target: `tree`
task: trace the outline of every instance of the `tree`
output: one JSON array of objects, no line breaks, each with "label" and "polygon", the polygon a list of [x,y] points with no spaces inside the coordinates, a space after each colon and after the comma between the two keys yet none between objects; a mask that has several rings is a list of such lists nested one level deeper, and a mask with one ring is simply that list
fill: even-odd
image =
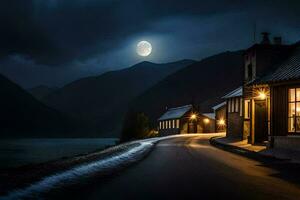
[{"label": "tree", "polygon": [[148,116],[147,116],[142,112],[135,112],[131,113],[128,113],[125,119],[125,121],[122,132],[121,139],[122,141],[126,141],[134,139],[144,138],[149,136],[150,130],[150,125]]}]

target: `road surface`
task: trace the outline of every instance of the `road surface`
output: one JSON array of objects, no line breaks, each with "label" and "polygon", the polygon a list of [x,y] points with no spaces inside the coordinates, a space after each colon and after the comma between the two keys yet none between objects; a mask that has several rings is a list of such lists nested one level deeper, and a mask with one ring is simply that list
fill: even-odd
[{"label": "road surface", "polygon": [[245,157],[224,151],[214,147],[209,144],[209,136],[201,135],[196,136],[192,136],[175,138],[163,141],[157,144],[153,151],[143,160],[123,171],[117,176],[104,182],[99,180],[91,183],[78,186],[74,189],[65,191],[55,195],[55,199],[61,198],[66,199],[160,199],[235,199],[243,200],[250,199],[270,199],[274,200],[293,199],[295,200],[300,199],[300,186],[284,178],[282,174],[286,173],[285,168],[279,170],[271,167],[263,162],[252,160]]}]

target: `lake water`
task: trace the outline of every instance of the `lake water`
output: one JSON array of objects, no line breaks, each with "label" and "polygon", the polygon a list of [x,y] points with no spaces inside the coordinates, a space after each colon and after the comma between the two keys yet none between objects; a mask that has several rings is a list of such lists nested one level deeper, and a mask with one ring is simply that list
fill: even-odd
[{"label": "lake water", "polygon": [[78,139],[26,139],[0,140],[0,168],[15,167],[28,164],[44,162],[57,159],[64,157],[68,157],[80,154],[83,154],[103,149],[107,146],[115,145],[118,140],[114,138],[98,139],[91,138],[87,139]]}]

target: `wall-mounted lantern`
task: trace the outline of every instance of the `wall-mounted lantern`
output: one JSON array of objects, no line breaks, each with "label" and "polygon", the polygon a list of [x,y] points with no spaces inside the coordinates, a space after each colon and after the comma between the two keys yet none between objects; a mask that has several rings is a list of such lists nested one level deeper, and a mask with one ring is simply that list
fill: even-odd
[{"label": "wall-mounted lantern", "polygon": [[207,124],[211,121],[207,118],[206,118],[202,120],[204,121],[203,122],[206,124]]},{"label": "wall-mounted lantern", "polygon": [[222,117],[220,120],[218,120],[217,124],[220,126],[225,126],[225,121]]},{"label": "wall-mounted lantern", "polygon": [[196,114],[192,114],[190,117],[191,120],[196,120],[197,119],[197,115]]},{"label": "wall-mounted lantern", "polygon": [[255,99],[262,100],[266,100],[269,94],[268,90],[265,88],[257,88],[259,89],[255,90]]},{"label": "wall-mounted lantern", "polygon": [[266,93],[264,91],[260,91],[258,95],[258,98],[261,100],[265,100],[267,97]]}]

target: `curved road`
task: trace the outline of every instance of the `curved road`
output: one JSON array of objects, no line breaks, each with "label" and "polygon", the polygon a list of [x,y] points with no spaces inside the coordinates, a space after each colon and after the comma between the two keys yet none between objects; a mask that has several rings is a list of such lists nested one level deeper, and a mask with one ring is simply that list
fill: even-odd
[{"label": "curved road", "polygon": [[282,171],[278,171],[269,167],[263,163],[215,148],[209,144],[209,135],[190,136],[174,138],[162,141],[156,145],[154,149],[144,160],[120,173],[119,175],[105,182],[95,181],[87,185],[78,187],[70,192],[69,190],[62,193],[64,199],[159,199],[237,199],[241,200],[250,199],[270,199],[274,200],[293,199],[300,199],[300,186],[280,178]]}]

